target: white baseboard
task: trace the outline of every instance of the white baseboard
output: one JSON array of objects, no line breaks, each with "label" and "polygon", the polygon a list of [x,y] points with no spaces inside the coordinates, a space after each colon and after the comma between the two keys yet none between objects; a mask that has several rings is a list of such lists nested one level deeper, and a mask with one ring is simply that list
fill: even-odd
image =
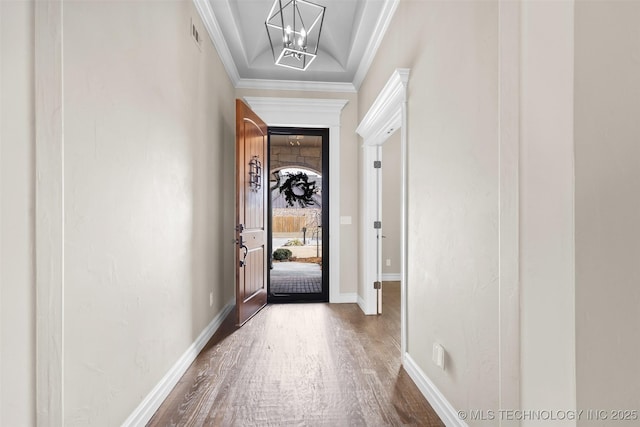
[{"label": "white baseboard", "polygon": [[447,427],[468,427],[467,423],[459,418],[456,410],[421,369],[411,357],[408,352],[404,354],[403,363],[404,368],[409,375],[430,404]]},{"label": "white baseboard", "polygon": [[382,281],[400,281],[401,279],[401,274],[399,273],[385,273],[383,274],[382,275]]},{"label": "white baseboard", "polygon": [[335,296],[331,296],[330,303],[357,303],[358,298],[357,293],[342,293]]},{"label": "white baseboard", "polygon": [[358,295],[357,298],[357,303],[365,315],[377,315],[377,306],[375,305],[368,307],[368,305],[366,301],[361,297],[363,296]]},{"label": "white baseboard", "polygon": [[366,303],[363,298],[359,295],[357,295],[357,303],[361,310],[366,314]]},{"label": "white baseboard", "polygon": [[232,311],[235,305],[235,297],[233,297],[201,333],[186,351],[171,368],[167,373],[138,406],[122,425],[122,427],[141,427],[146,425],[192,363],[220,326],[229,313]]}]

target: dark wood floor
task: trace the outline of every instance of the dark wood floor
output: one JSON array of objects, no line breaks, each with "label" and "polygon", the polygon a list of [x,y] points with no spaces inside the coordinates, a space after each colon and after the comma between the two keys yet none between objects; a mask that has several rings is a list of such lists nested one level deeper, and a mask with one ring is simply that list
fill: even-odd
[{"label": "dark wood floor", "polygon": [[384,314],[380,316],[364,316],[356,304],[291,304],[269,305],[241,328],[233,326],[233,312],[214,336],[148,424],[152,426],[365,426],[401,425],[444,426],[402,367],[400,361],[400,347],[399,282],[384,282]]}]

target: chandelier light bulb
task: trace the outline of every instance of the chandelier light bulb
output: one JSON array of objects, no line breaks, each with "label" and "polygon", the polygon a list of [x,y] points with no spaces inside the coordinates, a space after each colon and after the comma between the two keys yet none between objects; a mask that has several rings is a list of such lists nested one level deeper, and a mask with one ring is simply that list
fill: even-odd
[{"label": "chandelier light bulb", "polygon": [[306,47],[306,34],[307,34],[304,28],[302,28],[300,32],[301,36],[298,42],[299,46],[302,48]]},{"label": "chandelier light bulb", "polygon": [[291,41],[291,33],[292,31],[290,26],[287,26],[285,30],[285,34],[283,39],[285,46],[286,46],[290,45]]}]

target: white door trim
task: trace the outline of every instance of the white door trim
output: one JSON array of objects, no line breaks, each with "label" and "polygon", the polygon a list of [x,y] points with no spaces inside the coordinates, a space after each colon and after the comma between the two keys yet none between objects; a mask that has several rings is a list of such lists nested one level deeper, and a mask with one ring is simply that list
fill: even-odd
[{"label": "white door trim", "polygon": [[377,264],[376,243],[376,234],[373,225],[375,218],[377,194],[376,175],[373,164],[378,148],[395,132],[400,128],[401,134],[401,270],[401,347],[403,359],[406,351],[407,268],[406,264],[407,226],[407,88],[410,69],[396,69],[355,131],[363,138],[363,167],[361,173],[361,189],[362,193],[360,247],[363,252],[360,257],[361,269],[361,285],[358,289],[363,290],[358,299],[359,305],[365,314],[377,314],[377,294],[372,284],[375,280]]},{"label": "white door trim", "polygon": [[322,128],[329,128],[329,178],[330,182],[329,207],[329,297],[330,303],[335,303],[348,301],[352,298],[340,294],[340,166],[340,141],[341,111],[349,100],[339,99],[286,98],[264,97],[247,97],[243,98],[251,108],[257,114],[270,126]]},{"label": "white door trim", "polygon": [[64,426],[64,393],[63,386],[64,364],[64,323],[64,191],[63,80],[63,0],[48,0],[35,2],[35,145],[36,167],[35,222],[36,312],[36,418],[38,426]]},{"label": "white door trim", "polygon": [[[499,364],[499,409],[520,409],[520,326],[520,204],[519,200],[520,172],[520,119],[521,9],[521,1],[498,3],[498,35],[499,51],[498,66],[499,96],[498,100],[499,128],[499,270],[498,278],[499,318]],[[499,425],[512,425],[507,421],[501,420]]]}]

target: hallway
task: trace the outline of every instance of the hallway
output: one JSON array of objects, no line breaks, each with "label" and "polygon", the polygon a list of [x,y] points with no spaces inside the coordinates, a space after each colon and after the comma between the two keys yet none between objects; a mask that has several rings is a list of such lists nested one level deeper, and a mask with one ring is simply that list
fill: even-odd
[{"label": "hallway", "polygon": [[364,316],[356,304],[291,304],[269,305],[239,330],[233,324],[233,314],[229,316],[148,424],[152,426],[180,425],[199,426],[299,425],[308,426],[366,426],[401,425],[442,426],[440,420],[400,365],[399,282],[385,282],[385,313],[380,316]]}]

